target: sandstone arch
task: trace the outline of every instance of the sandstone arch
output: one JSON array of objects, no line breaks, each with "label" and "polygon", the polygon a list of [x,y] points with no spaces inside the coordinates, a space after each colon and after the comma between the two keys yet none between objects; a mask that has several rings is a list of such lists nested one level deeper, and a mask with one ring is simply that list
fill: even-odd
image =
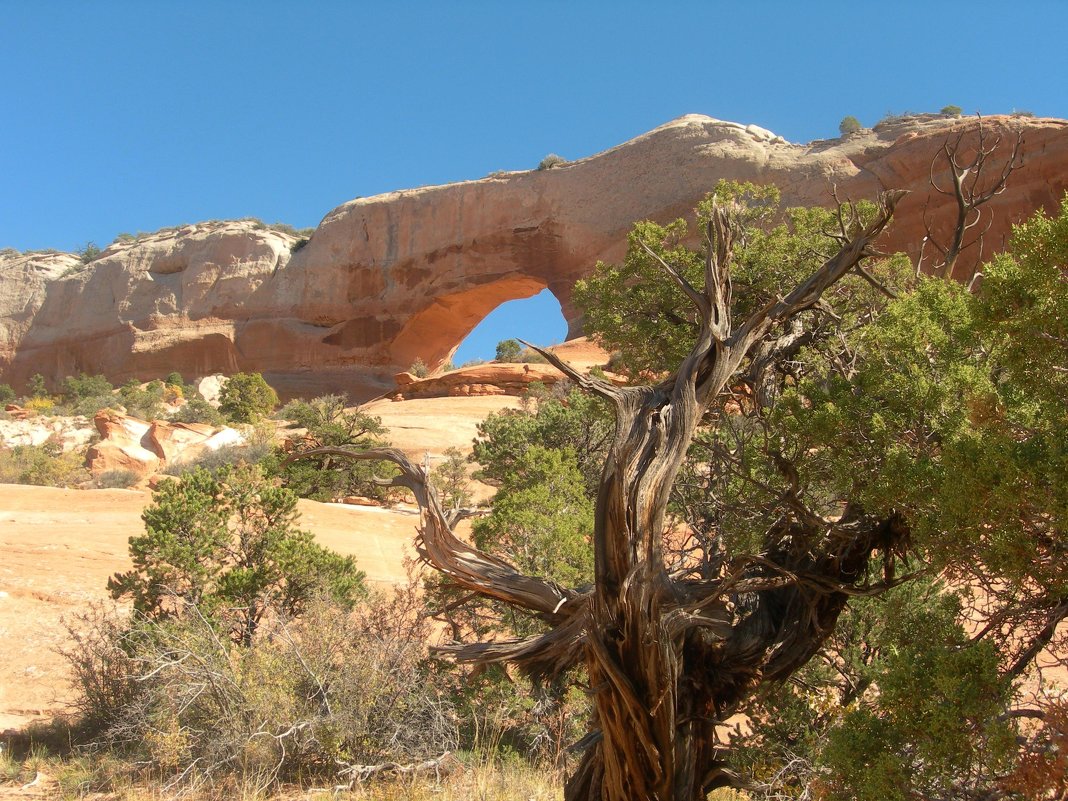
[{"label": "sandstone arch", "polygon": [[435,369],[451,358],[461,343],[489,313],[505,302],[532,297],[548,287],[544,280],[531,276],[513,275],[477,287],[435,298],[421,311],[411,317],[392,342],[390,352],[391,361],[395,364],[409,365],[417,358],[421,358],[431,369]]},{"label": "sandstone arch", "polygon": [[[71,254],[0,254],[0,380],[20,388],[38,371],[54,385],[73,369],[104,373],[112,380],[161,377],[174,369],[190,379],[206,369],[261,371],[285,397],[341,391],[361,400],[392,390],[394,373],[407,368],[417,356],[433,366],[447,359],[463,338],[497,304],[548,288],[561,304],[570,339],[583,333],[581,316],[571,303],[571,286],[599,261],[622,258],[632,222],[643,219],[667,220],[686,215],[720,178],[779,185],[787,205],[830,204],[833,185],[841,198],[872,197],[886,187],[912,190],[899,206],[884,246],[889,250],[922,242],[933,153],[975,121],[926,115],[889,122],[848,138],[793,144],[757,128],[689,114],[605,152],[550,170],[513,172],[460,183],[402,191],[351,201],[328,213],[305,247],[296,248],[296,236],[243,221],[196,224],[109,246],[87,269]],[[1013,224],[1040,209],[1055,210],[1068,187],[1068,121],[993,117],[983,123],[1010,142],[1024,133],[1023,163],[1005,192],[989,203],[992,223],[984,238],[984,258],[1002,248]],[[934,231],[953,215],[951,199],[935,195],[928,210]]]}]

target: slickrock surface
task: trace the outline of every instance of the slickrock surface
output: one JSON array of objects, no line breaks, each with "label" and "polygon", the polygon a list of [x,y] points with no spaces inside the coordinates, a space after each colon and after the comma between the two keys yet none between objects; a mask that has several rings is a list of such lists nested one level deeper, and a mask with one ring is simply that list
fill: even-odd
[{"label": "slickrock surface", "polygon": [[[106,581],[114,573],[129,568],[128,539],[144,532],[140,514],[151,498],[149,492],[134,490],[73,490],[0,484],[0,602],[0,730],[21,725],[61,707],[69,695],[66,664],[55,650],[69,642],[64,621],[77,625],[74,616],[95,602],[107,600]],[[413,508],[392,509],[351,507],[300,500],[301,526],[315,534],[317,541],[344,554],[352,554],[373,585],[386,586],[405,580],[404,557],[415,555],[411,545],[418,517]]]},{"label": "slickrock surface", "polygon": [[[760,128],[689,114],[608,151],[554,169],[510,173],[450,185],[399,191],[352,201],[329,212],[304,248],[295,249],[296,238],[246,221],[192,225],[112,246],[82,270],[57,277],[80,262],[70,255],[0,256],[0,380],[20,386],[36,371],[55,381],[78,371],[105,373],[113,382],[159,377],[178,369],[187,379],[216,372],[259,371],[286,397],[344,390],[357,400],[373,397],[392,387],[392,376],[420,357],[433,368],[448,358],[466,334],[499,303],[549,289],[560,301],[573,336],[581,333],[581,319],[571,300],[571,286],[599,261],[621,257],[627,232],[636,219],[666,220],[689,214],[699,199],[721,178],[777,184],[789,204],[830,204],[833,186],[842,198],[871,198],[884,188],[909,189],[885,247],[915,252],[921,242],[932,158],[945,141],[976,122],[928,116],[890,123],[839,139],[794,145]],[[1011,225],[1041,208],[1053,210],[1068,187],[1068,121],[991,116],[984,123],[991,134],[1003,136],[1005,153],[1018,130],[1025,134],[1024,161],[1004,193],[987,206],[994,219],[984,241],[986,255],[1002,247]],[[952,199],[933,195],[928,213],[938,231],[950,220]],[[969,271],[974,250],[958,266]]]},{"label": "slickrock surface", "polygon": [[[69,696],[66,665],[54,650],[69,641],[63,622],[94,601],[107,599],[106,582],[109,575],[129,568],[128,538],[144,532],[140,514],[152,496],[144,490],[75,490],[0,484],[0,633],[0,732],[61,708]],[[412,547],[418,516],[414,508],[404,505],[391,509],[300,501],[301,526],[315,535],[317,541],[342,553],[352,554],[375,586],[383,587],[406,580],[405,557],[415,556]],[[491,396],[393,402],[383,400],[369,405],[365,411],[381,416],[389,429],[391,442],[418,462],[438,466],[447,447],[459,447],[469,453],[478,422],[491,413],[518,406],[517,397]],[[476,499],[492,495],[492,489],[477,483],[473,488]]]}]

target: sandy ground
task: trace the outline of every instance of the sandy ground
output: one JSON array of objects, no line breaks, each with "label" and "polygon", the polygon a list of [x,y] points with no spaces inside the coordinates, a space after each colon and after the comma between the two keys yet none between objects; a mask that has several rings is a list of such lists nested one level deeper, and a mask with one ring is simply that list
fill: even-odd
[{"label": "sandy ground", "polygon": [[[66,668],[56,650],[68,641],[64,623],[92,602],[107,599],[106,581],[114,573],[128,568],[127,544],[130,537],[142,533],[141,511],[150,500],[150,493],[131,490],[69,490],[0,484],[0,730],[20,725],[62,706],[66,693]],[[411,545],[418,517],[414,508],[382,509],[300,501],[301,526],[314,534],[319,542],[342,553],[352,554],[375,586],[387,585],[405,579],[404,556],[414,554]]]},{"label": "sandy ground", "polygon": [[[140,516],[151,495],[141,490],[73,490],[0,484],[0,730],[18,726],[62,708],[68,695],[66,666],[57,650],[70,641],[64,625],[93,602],[107,600],[106,581],[113,573],[129,568],[128,539],[143,532]],[[354,556],[372,584],[383,586],[405,579],[405,558],[413,555],[412,542],[419,514],[411,506],[386,509],[300,501],[302,525],[326,546]],[[366,405],[364,410],[381,418],[390,431],[389,439],[415,462],[441,463],[445,449],[455,446],[469,452],[479,422],[492,413],[519,406],[519,399],[501,395],[463,398],[418,399],[401,402],[382,400]],[[556,347],[561,357],[583,370],[606,362],[606,353],[583,339]],[[489,497],[493,489],[476,484],[475,498]]]},{"label": "sandy ground", "polygon": [[[64,624],[90,603],[107,599],[106,582],[113,573],[129,568],[127,540],[143,531],[140,515],[151,496],[146,490],[70,490],[0,484],[0,732],[61,709],[67,696],[65,663],[56,651],[69,641]],[[415,555],[411,545],[419,515],[413,507],[379,508],[300,501],[302,527],[312,532],[321,543],[344,554],[352,554],[373,584],[381,586],[405,579],[404,558]],[[443,450],[454,445],[468,452],[479,421],[491,413],[518,406],[517,398],[498,396],[433,399],[399,402],[379,401],[366,410],[383,418],[393,443],[419,463],[428,457],[432,466],[440,462]],[[475,495],[485,498],[493,490],[479,485]]]}]

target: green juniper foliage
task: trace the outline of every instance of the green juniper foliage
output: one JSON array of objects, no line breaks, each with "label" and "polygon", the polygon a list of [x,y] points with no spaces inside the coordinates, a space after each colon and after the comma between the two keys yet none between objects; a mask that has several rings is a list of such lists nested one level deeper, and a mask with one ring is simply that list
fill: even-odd
[{"label": "green juniper foliage", "polygon": [[[716,425],[698,433],[675,488],[670,510],[690,531],[684,549],[674,554],[674,569],[684,571],[698,559],[725,566],[768,555],[769,548],[820,548],[820,543],[778,539],[776,522],[811,513],[832,521],[853,513],[906,520],[911,540],[868,578],[873,584],[917,569],[952,581],[947,587],[922,578],[879,597],[852,601],[819,655],[790,684],[764,690],[747,710],[755,731],[740,760],[756,781],[755,799],[818,794],[826,800],[979,796],[1009,780],[1017,755],[1015,723],[1004,715],[1017,682],[1065,615],[1068,584],[1064,522],[1068,515],[1068,283],[1068,198],[1055,218],[1039,215],[1016,229],[1009,251],[983,266],[982,287],[974,294],[953,282],[917,277],[904,259],[888,259],[869,268],[873,282],[849,275],[795,326],[777,332],[777,351],[756,354],[739,384],[729,389],[709,413]],[[654,381],[689,349],[695,330],[685,299],[639,242],[644,242],[699,286],[703,256],[689,245],[701,231],[702,208],[694,231],[681,220],[666,226],[638,223],[622,264],[603,264],[575,289],[590,332],[605,348],[620,352],[617,369],[640,381]],[[774,189],[724,183],[714,193],[748,217],[732,272],[735,315],[764,304],[818,266],[834,247],[825,233],[837,227],[832,211],[781,209]],[[978,623],[983,636],[970,639],[962,625]]]},{"label": "green juniper foliage", "polygon": [[259,468],[242,464],[212,473],[198,468],[179,479],[166,479],[159,484],[152,503],[143,514],[146,532],[129,540],[134,568],[111,578],[108,587],[115,599],[131,598],[135,611],[151,619],[181,618],[194,608],[229,628],[236,640],[249,643],[266,615],[297,616],[314,596],[325,594],[342,604],[350,604],[364,592],[363,577],[351,558],[341,556],[315,543],[311,534],[297,527],[296,495],[265,480]]},{"label": "green juniper foliage", "polygon": [[346,398],[341,395],[327,395],[308,401],[300,400],[292,401],[281,410],[279,415],[305,431],[290,438],[290,443],[270,460],[270,469],[280,476],[286,487],[301,497],[322,501],[336,501],[346,496],[355,495],[386,501],[393,499],[397,491],[379,486],[375,480],[392,474],[391,468],[374,463],[353,461],[332,456],[313,456],[286,462],[286,458],[291,452],[323,447],[347,447],[361,449],[388,446],[387,431],[380,418],[346,407]]},{"label": "green juniper foliage", "polygon": [[232,421],[239,423],[252,423],[270,414],[278,406],[278,397],[274,390],[270,387],[259,373],[236,373],[225,382],[220,393],[220,412]]}]

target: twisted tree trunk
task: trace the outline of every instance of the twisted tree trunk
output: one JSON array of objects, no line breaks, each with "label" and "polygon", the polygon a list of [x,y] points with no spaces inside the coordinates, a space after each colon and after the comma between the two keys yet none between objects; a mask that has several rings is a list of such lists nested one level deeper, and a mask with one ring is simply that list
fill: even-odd
[{"label": "twisted tree trunk", "polygon": [[550,352],[538,349],[548,360],[584,388],[610,401],[616,416],[615,437],[602,472],[596,506],[594,589],[583,594],[540,578],[522,575],[506,562],[465,544],[453,534],[451,520],[428,487],[425,471],[391,448],[359,452],[326,448],[309,452],[366,460],[385,459],[400,467],[400,475],[387,483],[412,489],[423,511],[418,546],[422,559],[465,589],[534,612],[550,625],[548,633],[517,641],[473,644],[452,649],[457,660],[481,663],[511,660],[532,676],[555,675],[579,663],[587,667],[595,712],[589,744],[565,792],[566,801],[698,801],[711,789],[739,782],[728,766],[715,730],[761,682],[784,679],[808,661],[832,629],[853,587],[862,577],[873,549],[889,548],[908,534],[898,520],[871,520],[853,509],[835,523],[812,516],[787,523],[815,542],[822,533],[823,551],[784,548],[740,564],[722,575],[684,580],[669,574],[662,547],[669,495],[701,417],[773,329],[817,303],[823,292],[873,253],[873,242],[889,221],[901,193],[885,193],[873,222],[863,226],[840,210],[839,251],[793,291],[756,312],[737,327],[732,324],[730,267],[736,230],[729,209],[717,207],[710,222],[703,289],[696,289],[671,265],[654,256],[697,309],[701,324],[696,345],[676,372],[656,387],[619,387],[578,373]]}]

